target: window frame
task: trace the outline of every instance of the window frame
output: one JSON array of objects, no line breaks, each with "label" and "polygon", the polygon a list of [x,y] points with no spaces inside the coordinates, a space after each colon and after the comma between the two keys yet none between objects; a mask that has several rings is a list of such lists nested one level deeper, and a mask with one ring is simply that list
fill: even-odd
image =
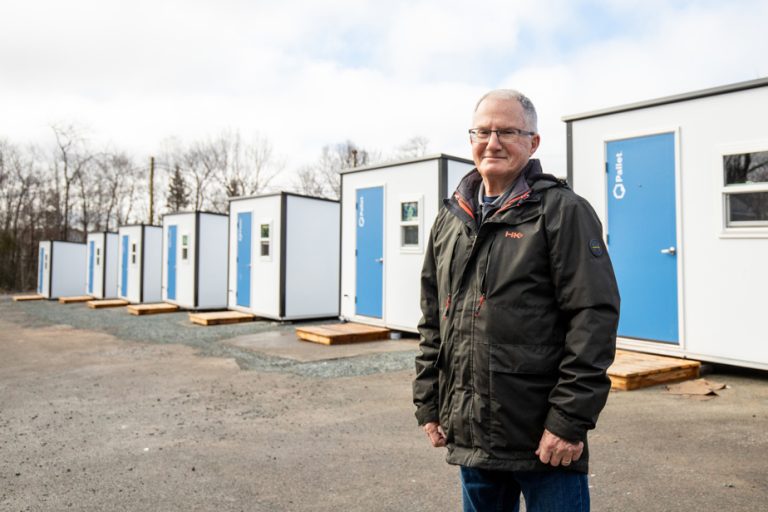
[{"label": "window frame", "polygon": [[[398,207],[397,211],[398,215],[398,244],[400,253],[413,254],[420,254],[424,252],[424,196],[411,194],[409,195],[401,195],[398,200]],[[402,217],[402,208],[405,203],[417,203],[418,214],[415,220],[404,221]],[[418,231],[417,236],[418,239],[417,244],[404,244],[404,228],[416,226]]]},{"label": "window frame", "polygon": [[181,261],[189,263],[190,259],[189,255],[190,239],[190,235],[187,233],[181,233],[181,240],[179,244],[180,252],[180,257]]},{"label": "window frame", "polygon": [[768,220],[748,221],[730,221],[729,198],[735,195],[750,193],[768,193],[768,182],[737,184],[726,185],[725,162],[725,156],[736,155],[748,153],[768,152],[768,140],[763,140],[731,145],[721,147],[718,153],[717,172],[720,213],[719,218],[722,238],[768,238]]},{"label": "window frame", "polygon": [[[257,246],[258,256],[260,261],[272,261],[273,253],[273,235],[274,231],[273,222],[270,218],[269,220],[260,220],[258,224],[258,233]],[[268,231],[268,237],[262,237],[262,227],[267,225]],[[263,243],[266,243],[268,248],[268,254],[263,256],[262,251]]]}]

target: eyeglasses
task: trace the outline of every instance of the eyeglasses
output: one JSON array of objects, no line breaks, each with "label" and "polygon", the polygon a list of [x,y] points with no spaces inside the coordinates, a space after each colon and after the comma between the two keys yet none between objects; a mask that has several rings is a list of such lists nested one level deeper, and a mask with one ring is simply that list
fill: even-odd
[{"label": "eyeglasses", "polygon": [[493,133],[495,132],[500,143],[511,143],[516,142],[521,138],[526,136],[531,137],[536,133],[515,128],[508,128],[510,129],[498,130],[476,129],[470,129],[468,130],[471,142],[476,143],[485,143],[489,141]]}]

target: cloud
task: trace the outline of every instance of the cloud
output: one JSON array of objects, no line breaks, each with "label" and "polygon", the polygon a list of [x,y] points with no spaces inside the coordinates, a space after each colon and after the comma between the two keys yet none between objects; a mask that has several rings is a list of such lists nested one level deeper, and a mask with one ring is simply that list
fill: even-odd
[{"label": "cloud", "polygon": [[350,139],[362,146],[387,151],[415,135],[428,137],[432,150],[469,156],[466,134],[474,101],[489,88],[515,87],[529,94],[538,108],[543,142],[539,154],[546,168],[563,175],[566,169],[563,115],[768,75],[762,21],[768,18],[768,6],[758,1],[712,2],[612,1],[489,1],[482,4],[437,0],[379,2],[342,0],[314,2],[294,0],[275,2],[182,0],[120,2],[113,0],[28,1],[4,4],[0,18],[0,134],[18,142],[50,140],[49,123],[65,120],[90,126],[95,144],[111,142],[142,157],[156,151],[169,135],[188,141],[238,127],[245,136],[258,132],[269,138],[293,170],[317,156],[323,145]]}]

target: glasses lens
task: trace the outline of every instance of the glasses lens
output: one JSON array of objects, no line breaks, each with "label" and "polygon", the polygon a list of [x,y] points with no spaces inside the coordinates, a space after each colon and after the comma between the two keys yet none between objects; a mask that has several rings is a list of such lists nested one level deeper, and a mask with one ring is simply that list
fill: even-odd
[{"label": "glasses lens", "polygon": [[499,141],[503,143],[509,143],[517,141],[519,137],[519,134],[513,131],[498,131],[497,134]]}]

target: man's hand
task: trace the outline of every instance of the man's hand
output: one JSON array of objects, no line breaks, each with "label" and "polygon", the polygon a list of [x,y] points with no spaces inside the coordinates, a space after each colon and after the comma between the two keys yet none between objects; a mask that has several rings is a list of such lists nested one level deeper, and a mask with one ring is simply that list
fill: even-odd
[{"label": "man's hand", "polygon": [[572,461],[578,461],[582,454],[584,446],[584,442],[573,443],[561,438],[545,429],[541,438],[538,449],[535,452],[541,462],[545,464],[550,464],[553,466],[569,466]]},{"label": "man's hand", "polygon": [[433,447],[442,447],[446,446],[446,437],[441,426],[436,422],[430,422],[423,425],[423,429],[427,435]]}]

